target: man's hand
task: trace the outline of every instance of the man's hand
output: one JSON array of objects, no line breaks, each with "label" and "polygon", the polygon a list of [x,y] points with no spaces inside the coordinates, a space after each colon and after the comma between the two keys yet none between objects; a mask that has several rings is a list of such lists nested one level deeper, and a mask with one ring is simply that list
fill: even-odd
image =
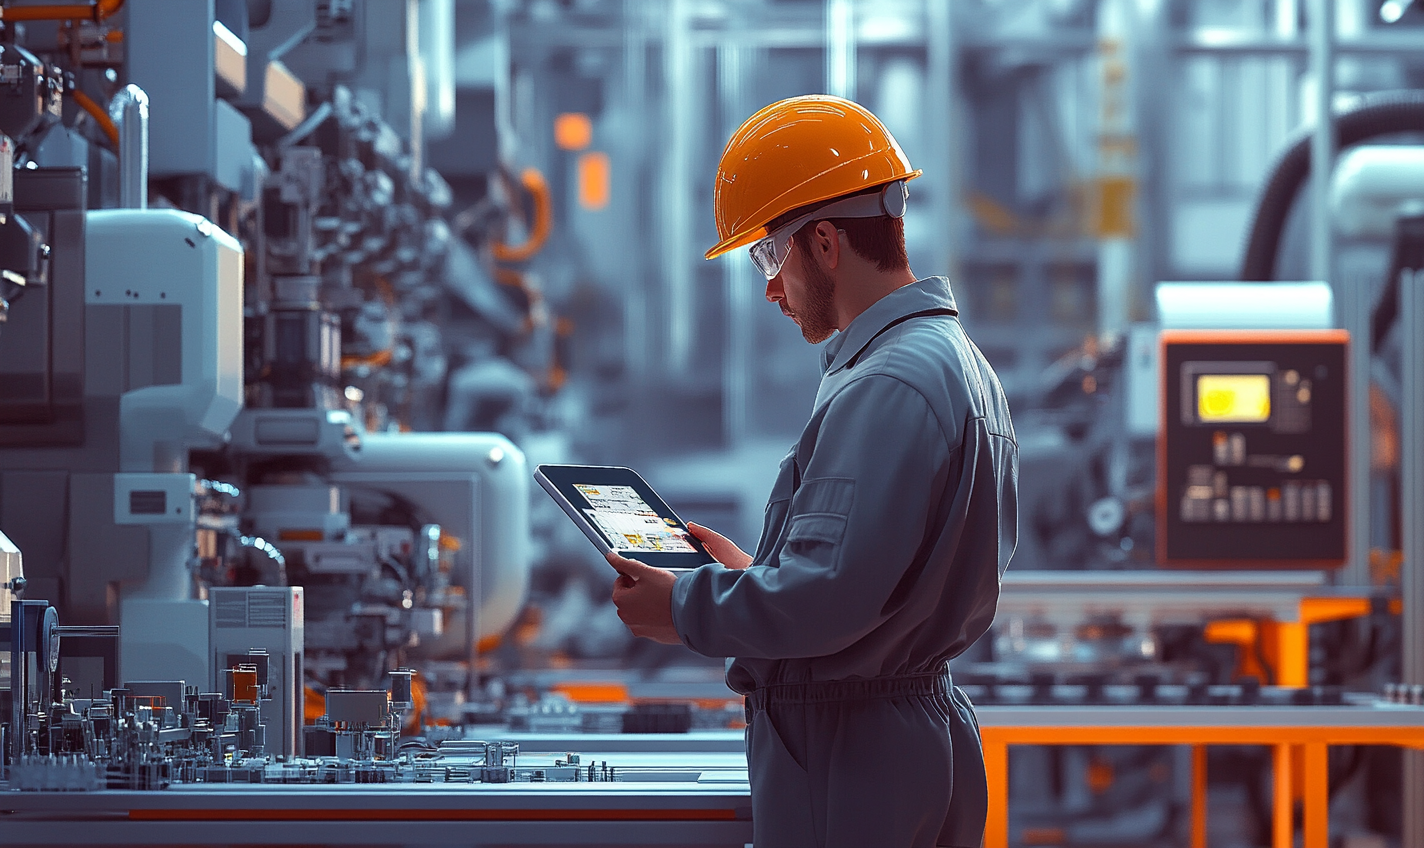
[{"label": "man's hand", "polygon": [[729,569],[743,570],[751,564],[753,557],[743,551],[729,539],[704,526],[688,522],[687,526],[692,535],[701,541],[716,561]]},{"label": "man's hand", "polygon": [[679,644],[681,640],[674,626],[671,610],[671,596],[676,577],[673,573],[610,552],[605,557],[620,574],[615,583],[612,596],[620,618],[634,635],[666,644]]}]

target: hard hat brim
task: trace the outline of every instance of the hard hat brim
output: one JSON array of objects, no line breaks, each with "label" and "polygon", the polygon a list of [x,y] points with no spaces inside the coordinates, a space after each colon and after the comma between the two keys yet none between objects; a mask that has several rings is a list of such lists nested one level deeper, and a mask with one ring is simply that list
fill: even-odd
[{"label": "hard hat brim", "polygon": [[[763,224],[733,234],[704,253],[704,260],[710,260],[737,248],[749,245],[768,235],[767,225]],[[923,171],[918,169],[901,176],[892,177],[876,185],[881,185],[899,180],[907,181],[912,180],[922,175]],[[834,193],[821,197],[816,197],[800,205],[804,206],[834,199],[844,195]]]}]

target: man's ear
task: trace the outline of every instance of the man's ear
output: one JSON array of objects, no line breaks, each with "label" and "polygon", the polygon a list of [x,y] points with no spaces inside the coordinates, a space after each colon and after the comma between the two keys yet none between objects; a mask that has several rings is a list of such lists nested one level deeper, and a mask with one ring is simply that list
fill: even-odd
[{"label": "man's ear", "polygon": [[829,221],[819,221],[816,226],[814,232],[817,257],[832,271],[838,267],[841,249],[840,238],[840,231]]}]

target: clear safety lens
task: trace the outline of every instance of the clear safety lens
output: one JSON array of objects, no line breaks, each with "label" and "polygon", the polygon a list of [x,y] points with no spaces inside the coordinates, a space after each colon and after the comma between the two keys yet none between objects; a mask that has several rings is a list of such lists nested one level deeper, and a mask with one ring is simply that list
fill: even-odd
[{"label": "clear safety lens", "polygon": [[780,231],[755,243],[750,247],[749,252],[752,261],[767,280],[773,279],[780,271],[790,253],[791,239],[784,236],[784,231]]},{"label": "clear safety lens", "polygon": [[780,271],[790,253],[794,234],[810,220],[842,217],[847,218],[863,218],[885,216],[900,218],[905,214],[909,190],[902,179],[887,184],[878,192],[850,197],[830,203],[780,227],[773,233],[751,245],[749,251],[752,261],[768,280],[773,279]]}]

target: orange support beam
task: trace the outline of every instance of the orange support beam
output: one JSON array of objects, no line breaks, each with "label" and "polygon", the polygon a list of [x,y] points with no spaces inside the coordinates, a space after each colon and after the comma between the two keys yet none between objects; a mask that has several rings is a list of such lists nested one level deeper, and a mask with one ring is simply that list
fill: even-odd
[{"label": "orange support beam", "polygon": [[558,683],[551,687],[552,691],[560,693],[575,703],[625,703],[630,700],[627,685],[615,682],[581,681],[569,681]]},{"label": "orange support beam", "polygon": [[1300,620],[1308,625],[1367,616],[1371,610],[1371,601],[1366,598],[1342,597],[1332,598],[1302,598],[1300,609]]},{"label": "orange support beam", "polygon": [[1288,688],[1301,688],[1308,685],[1308,625],[1305,621],[1275,623],[1276,643],[1276,685]]},{"label": "orange support beam", "polygon": [[987,779],[988,801],[986,828],[983,843],[984,848],[1008,848],[1009,842],[1007,805],[1009,784],[1007,743],[996,735],[985,734],[983,749]]},{"label": "orange support beam", "polygon": [[1326,744],[1317,742],[1304,745],[1303,768],[1305,785],[1304,789],[1303,848],[1329,848],[1328,808],[1329,804],[1328,751]]},{"label": "orange support beam", "polygon": [[1278,744],[1274,746],[1273,815],[1273,848],[1294,848],[1293,828],[1294,796],[1292,782],[1292,746],[1288,744]]},{"label": "orange support beam", "polygon": [[1207,768],[1207,749],[1205,745],[1192,745],[1191,812],[1191,848],[1206,848],[1207,840],[1207,793],[1208,789]]},{"label": "orange support beam", "polygon": [[1262,628],[1256,621],[1249,619],[1225,619],[1208,622],[1204,629],[1204,638],[1209,643],[1234,645],[1237,649],[1237,665],[1234,671],[1234,677],[1253,676],[1263,683],[1270,682],[1270,676],[1258,658],[1257,642],[1262,638]]}]

